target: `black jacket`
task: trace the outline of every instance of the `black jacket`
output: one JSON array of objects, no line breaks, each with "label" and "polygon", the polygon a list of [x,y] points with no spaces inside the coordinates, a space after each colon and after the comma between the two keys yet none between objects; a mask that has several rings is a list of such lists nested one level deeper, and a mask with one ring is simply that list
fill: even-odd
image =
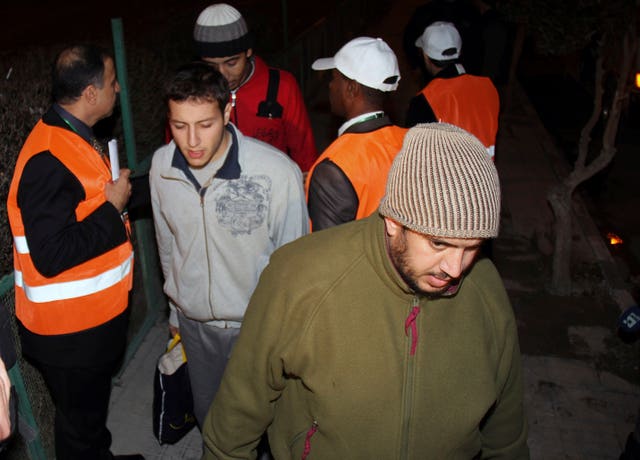
[{"label": "black jacket", "polygon": [[[75,210],[79,202],[85,198],[85,192],[79,180],[49,151],[43,151],[30,159],[25,166],[19,184],[17,196],[29,245],[31,257],[37,269],[45,276],[52,276],[95,257],[125,242],[127,235],[118,210],[107,201],[82,221],[76,220]],[[23,354],[34,359],[51,365],[72,367],[88,365],[97,362],[113,361],[121,356],[125,348],[128,313],[127,309],[123,314],[100,326],[88,330],[70,334],[46,336],[32,333],[18,322]],[[84,131],[71,128],[52,107],[42,117],[44,123],[77,132]]]}]

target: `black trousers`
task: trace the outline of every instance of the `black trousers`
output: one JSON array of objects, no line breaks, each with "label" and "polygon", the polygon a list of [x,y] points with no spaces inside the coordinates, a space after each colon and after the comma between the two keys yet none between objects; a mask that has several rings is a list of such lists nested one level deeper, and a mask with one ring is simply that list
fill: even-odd
[{"label": "black trousers", "polygon": [[125,350],[129,313],[129,308],[103,325],[75,333],[45,336],[31,332],[18,320],[18,327],[21,339],[23,356],[39,370],[51,395],[55,408],[54,430],[57,460],[110,460],[112,456],[109,450],[111,442],[111,435],[106,426],[107,415],[111,390],[111,380],[121,365]]},{"label": "black trousers", "polygon": [[57,460],[107,460],[113,458],[110,452],[111,435],[106,425],[111,388],[111,380],[118,368],[119,360],[114,362],[88,368],[62,368],[40,363],[34,363],[42,375],[52,397],[55,407],[55,448]]}]

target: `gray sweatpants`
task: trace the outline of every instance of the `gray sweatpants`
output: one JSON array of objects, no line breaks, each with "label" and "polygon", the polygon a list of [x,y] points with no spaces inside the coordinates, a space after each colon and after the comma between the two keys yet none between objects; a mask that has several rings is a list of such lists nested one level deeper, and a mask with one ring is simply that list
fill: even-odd
[{"label": "gray sweatpants", "polygon": [[202,427],[209,408],[219,388],[223,373],[240,330],[239,328],[221,328],[210,326],[198,321],[190,320],[178,312],[179,327],[183,345],[187,358],[189,375],[194,399],[194,414],[200,427]]}]

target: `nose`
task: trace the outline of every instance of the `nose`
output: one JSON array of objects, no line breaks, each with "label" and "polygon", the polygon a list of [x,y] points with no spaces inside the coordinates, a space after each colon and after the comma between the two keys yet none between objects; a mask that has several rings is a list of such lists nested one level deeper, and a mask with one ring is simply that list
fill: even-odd
[{"label": "nose", "polygon": [[196,129],[194,128],[188,128],[188,139],[187,139],[189,147],[194,147],[198,146],[199,142],[199,137]]},{"label": "nose", "polygon": [[230,77],[232,76],[228,70],[225,66],[219,66],[219,68],[217,69],[227,81],[228,82],[230,81]]},{"label": "nose", "polygon": [[464,249],[458,248],[452,248],[443,258],[441,264],[441,270],[447,274],[450,278],[456,279],[460,277],[462,273],[463,269],[463,260],[465,252]]}]

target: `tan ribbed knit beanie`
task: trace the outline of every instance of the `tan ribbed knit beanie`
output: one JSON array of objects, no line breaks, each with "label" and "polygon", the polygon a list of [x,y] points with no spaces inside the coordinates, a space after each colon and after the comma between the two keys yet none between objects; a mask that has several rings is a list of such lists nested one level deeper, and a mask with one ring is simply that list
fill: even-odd
[{"label": "tan ribbed knit beanie", "polygon": [[416,125],[407,132],[402,149],[396,157],[389,172],[385,195],[379,209],[380,213],[419,233],[442,237],[459,238],[492,238],[498,235],[500,211],[500,189],[497,171],[483,144],[471,134],[455,126],[443,122]]}]

